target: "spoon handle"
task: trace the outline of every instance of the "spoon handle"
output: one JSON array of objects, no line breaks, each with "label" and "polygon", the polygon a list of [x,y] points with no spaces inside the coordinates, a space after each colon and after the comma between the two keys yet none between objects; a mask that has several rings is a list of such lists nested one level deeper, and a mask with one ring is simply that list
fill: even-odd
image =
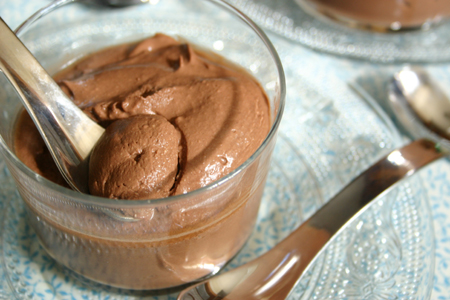
[{"label": "spoon handle", "polygon": [[440,150],[435,143],[422,138],[392,152],[367,169],[352,181],[310,218],[280,243],[262,256],[246,264],[182,291],[178,298],[180,300],[216,300],[225,299],[229,300],[250,299],[281,300],[286,298],[305,270],[332,239],[346,224],[364,211],[372,201],[402,179],[411,176],[419,169],[448,154]]},{"label": "spoon handle", "polygon": [[[76,190],[83,192],[88,192],[86,181],[87,175],[86,160],[92,148],[104,130],[87,116],[72,102],[11,30],[0,17],[0,68],[16,90],[29,114],[35,123],[60,170],[69,184]],[[74,174],[75,169],[80,175]]]}]

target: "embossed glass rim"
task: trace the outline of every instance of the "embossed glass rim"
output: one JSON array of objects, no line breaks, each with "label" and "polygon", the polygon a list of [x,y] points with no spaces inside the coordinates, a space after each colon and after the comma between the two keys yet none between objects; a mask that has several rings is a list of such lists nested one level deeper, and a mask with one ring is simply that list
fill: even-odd
[{"label": "embossed glass rim", "polygon": [[269,0],[226,0],[240,9],[262,27],[290,40],[319,51],[335,55],[381,63],[421,62],[426,63],[450,62],[450,20],[426,30],[388,33],[373,32],[346,26],[338,22],[324,18],[319,18],[303,10],[296,0],[281,0],[277,1]]},{"label": "embossed glass rim", "polygon": [[[72,200],[87,205],[99,205],[110,208],[138,208],[178,202],[212,190],[229,181],[251,165],[263,152],[276,136],[282,117],[285,104],[286,90],[286,81],[281,60],[274,46],[262,29],[257,25],[247,16],[232,5],[223,0],[202,0],[216,5],[222,8],[229,13],[237,17],[251,29],[265,46],[272,59],[277,71],[279,87],[275,96],[278,106],[270,129],[265,139],[255,152],[240,166],[228,174],[214,182],[206,186],[185,194],[177,195],[166,198],[147,200],[116,200],[80,193],[58,185],[35,173],[20,161],[13,152],[9,148],[0,136],[0,147],[2,147],[6,156],[28,177],[59,193],[70,196]],[[84,2],[84,0],[57,0],[39,10],[20,25],[15,32],[19,37],[23,33],[35,22],[55,10],[72,3]]]}]

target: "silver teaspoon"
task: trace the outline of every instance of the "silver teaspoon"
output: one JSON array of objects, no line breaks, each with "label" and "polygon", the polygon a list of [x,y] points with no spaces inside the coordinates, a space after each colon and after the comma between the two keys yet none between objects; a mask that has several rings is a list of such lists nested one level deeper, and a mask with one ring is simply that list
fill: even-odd
[{"label": "silver teaspoon", "polygon": [[414,139],[422,137],[427,137],[437,141],[441,141],[443,145],[448,146],[448,142],[441,139],[450,139],[450,101],[448,97],[423,69],[417,66],[406,66],[398,72],[394,74],[392,81],[389,87],[389,100],[396,116],[400,122]]},{"label": "silver teaspoon", "polygon": [[0,19],[0,68],[14,87],[45,142],[55,162],[64,178],[73,189],[81,192],[88,193],[88,158],[93,147],[105,130],[93,121],[78,108],[65,94],[1,18]]},{"label": "silver teaspoon", "polygon": [[413,174],[422,167],[448,154],[448,151],[441,151],[434,142],[422,138],[392,152],[370,167],[351,182],[311,217],[279,244],[260,257],[231,271],[215,276],[208,280],[195,285],[186,289],[180,293],[177,300],[239,300],[243,299],[250,300],[281,300],[286,298],[306,269],[333,238],[346,224],[362,212],[376,197],[385,192],[400,180]]}]

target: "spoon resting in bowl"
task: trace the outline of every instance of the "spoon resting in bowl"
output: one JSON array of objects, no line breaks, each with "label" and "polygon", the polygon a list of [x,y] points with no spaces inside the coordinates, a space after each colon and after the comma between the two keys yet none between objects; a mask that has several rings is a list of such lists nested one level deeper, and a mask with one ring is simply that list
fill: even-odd
[{"label": "spoon resting in bowl", "polygon": [[0,69],[9,80],[20,97],[24,106],[36,125],[52,156],[61,173],[67,182],[74,190],[84,193],[89,193],[88,182],[88,159],[92,149],[105,130],[88,117],[71,101],[7,25],[0,17]]},{"label": "spoon resting in bowl", "polygon": [[311,217],[276,246],[255,260],[229,271],[215,276],[208,280],[189,287],[181,292],[177,300],[219,300],[223,299],[232,300],[281,300],[287,297],[304,272],[338,233],[347,224],[366,209],[379,195],[384,193],[402,179],[412,175],[419,169],[440,158],[447,155],[448,151],[440,149],[438,144],[422,138],[392,152],[371,166],[352,181]]}]

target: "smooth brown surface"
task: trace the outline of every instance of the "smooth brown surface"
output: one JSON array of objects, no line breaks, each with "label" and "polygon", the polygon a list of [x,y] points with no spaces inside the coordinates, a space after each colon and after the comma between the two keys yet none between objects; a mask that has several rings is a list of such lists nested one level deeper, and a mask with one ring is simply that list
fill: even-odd
[{"label": "smooth brown surface", "polygon": [[106,130],[93,149],[89,163],[89,189],[91,194],[110,198],[129,199],[147,199],[168,197],[175,186],[175,181],[178,171],[178,158],[181,135],[165,118],[155,115],[137,115],[132,117],[115,121]]},{"label": "smooth brown surface", "polygon": [[[183,217],[195,217],[204,218],[200,213],[208,214],[215,209],[211,207],[205,208],[198,212],[187,213],[167,211],[156,212],[152,221],[152,215],[138,216],[144,218],[141,222],[125,224],[132,237],[128,240],[123,240],[119,238],[101,237],[84,234],[56,224],[33,209],[29,207],[30,222],[36,232],[41,244],[55,260],[72,270],[90,279],[104,284],[127,289],[146,290],[162,289],[181,285],[210,274],[220,268],[240,250],[253,230],[264,185],[261,185],[248,199],[242,199],[238,206],[232,205],[224,209],[228,215],[217,222],[210,221],[189,234],[189,228],[182,230],[176,222],[183,223]],[[108,220],[104,220],[104,216],[86,210],[79,220],[95,226],[103,227],[110,226],[110,234],[114,234],[114,230],[119,232],[123,231],[121,224]],[[168,228],[166,235],[156,240],[151,240],[154,236],[153,231],[159,231],[164,224],[156,221],[156,214],[164,214]],[[230,195],[231,199],[237,195]],[[142,214],[142,209],[137,212]],[[181,233],[176,235],[176,230]]]}]

